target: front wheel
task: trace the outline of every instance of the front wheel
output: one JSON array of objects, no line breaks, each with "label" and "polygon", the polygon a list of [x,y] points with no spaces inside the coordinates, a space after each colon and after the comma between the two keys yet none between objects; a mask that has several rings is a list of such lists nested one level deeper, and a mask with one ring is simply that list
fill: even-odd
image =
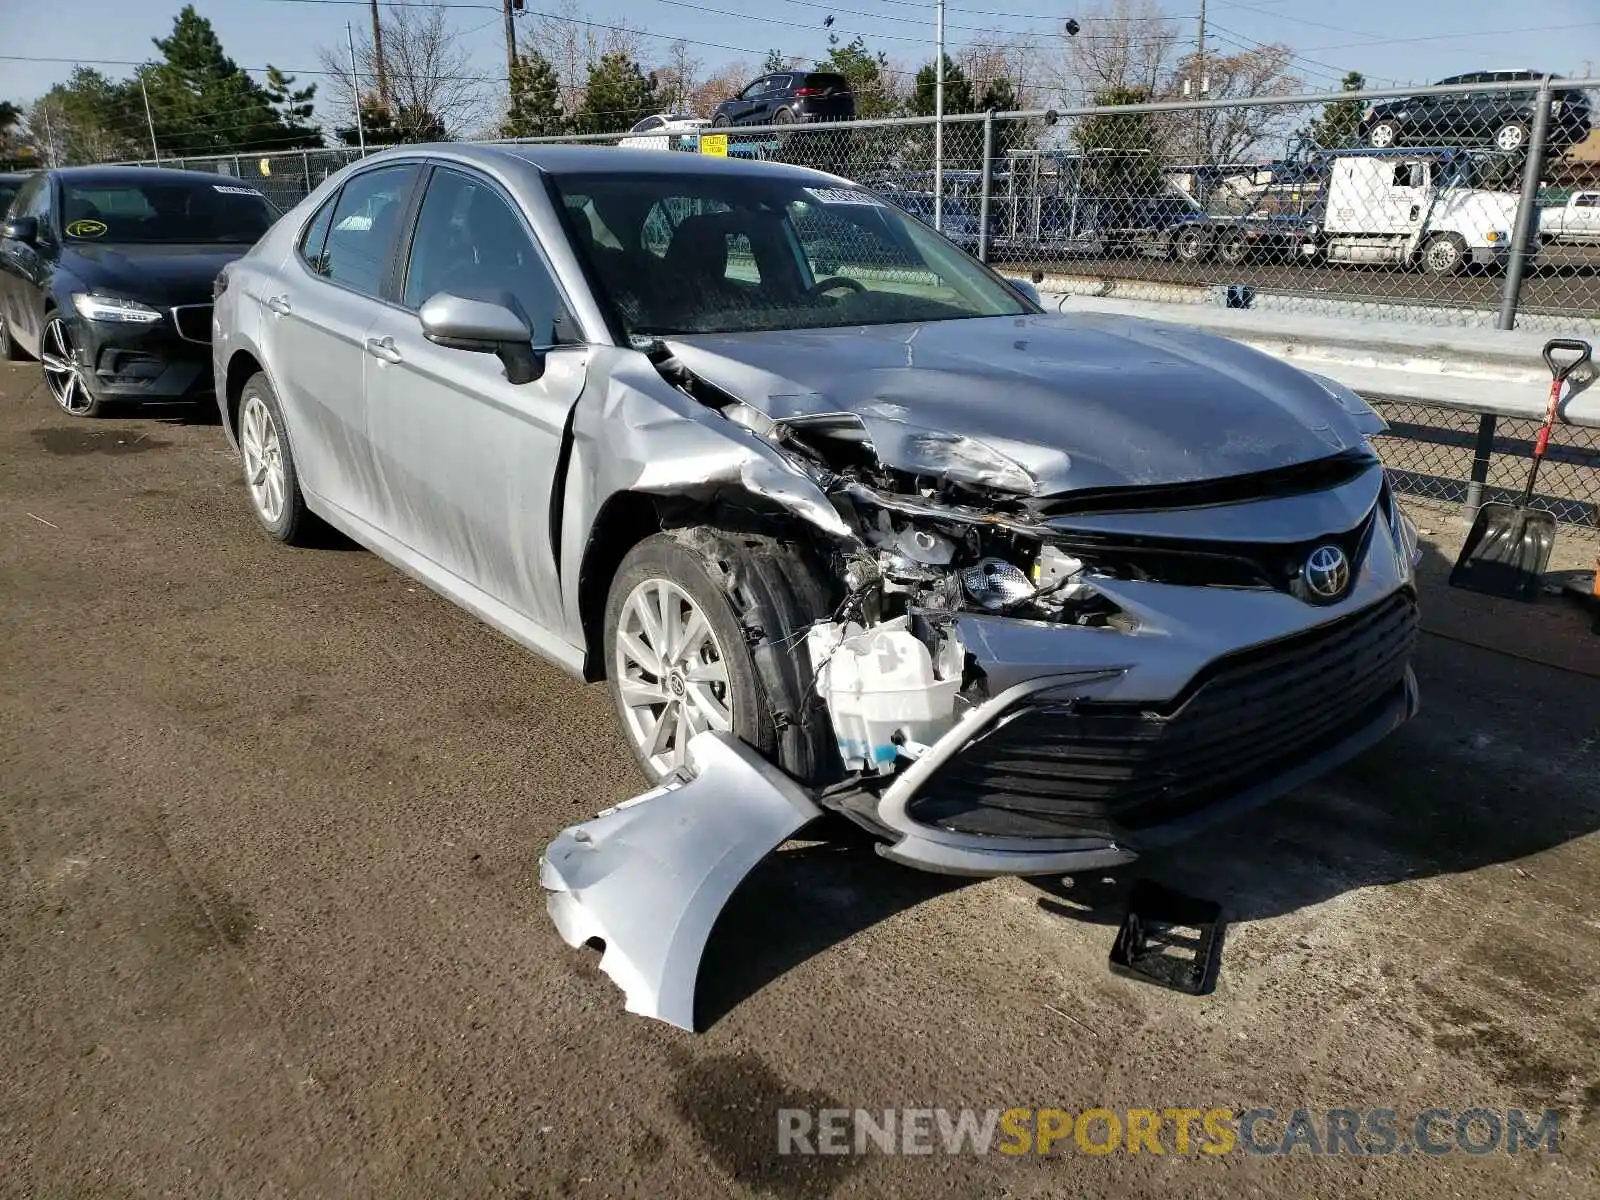
[{"label": "front wheel", "polygon": [[732,123],[730,118],[725,114],[718,114],[712,121],[712,127],[716,129],[725,129],[730,127]]},{"label": "front wheel", "polygon": [[1506,153],[1515,153],[1525,148],[1529,142],[1530,132],[1527,125],[1519,121],[1513,121],[1503,125],[1496,131],[1493,141],[1497,150]]},{"label": "front wheel", "polygon": [[1248,242],[1242,234],[1234,233],[1225,238],[1218,247],[1218,258],[1228,266],[1237,266],[1243,264],[1248,256]]},{"label": "front wheel", "polygon": [[1451,276],[1461,272],[1466,260],[1466,246],[1463,238],[1456,234],[1441,234],[1434,237],[1425,245],[1422,256],[1422,267],[1428,274],[1436,276]]},{"label": "front wheel", "polygon": [[51,313],[42,333],[40,360],[47,387],[58,406],[69,415],[88,418],[100,415],[103,403],[88,389],[70,329],[59,314]]},{"label": "front wheel", "polygon": [[654,782],[687,763],[687,743],[697,734],[713,729],[734,734],[802,782],[818,782],[838,758],[827,716],[815,694],[802,630],[829,609],[828,599],[800,549],[770,536],[699,527],[654,534],[628,551],[610,585],[604,619],[604,652],[609,685],[624,734],[647,777]]}]

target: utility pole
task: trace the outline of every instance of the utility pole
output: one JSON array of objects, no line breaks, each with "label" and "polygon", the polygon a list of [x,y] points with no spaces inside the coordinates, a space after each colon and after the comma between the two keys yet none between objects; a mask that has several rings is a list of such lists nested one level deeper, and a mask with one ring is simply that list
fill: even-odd
[{"label": "utility pole", "polygon": [[[1195,65],[1195,95],[1197,100],[1204,99],[1207,83],[1205,69],[1205,0],[1199,0],[1197,46]],[[1195,156],[1197,164],[1204,156],[1204,109],[1196,109],[1196,136]]]},{"label": "utility pole", "polygon": [[942,232],[943,125],[944,107],[945,11],[945,0],[936,0],[935,127],[934,204],[934,228]]},{"label": "utility pole", "polygon": [[52,168],[56,165],[55,158],[55,146],[52,126],[50,118],[50,104],[46,101],[42,106],[46,135],[45,156],[47,168]]},{"label": "utility pole", "polygon": [[364,158],[365,154],[364,130],[361,109],[361,100],[352,26],[347,21],[347,34],[352,72],[352,92],[354,100],[355,119],[358,136],[359,155]]},{"label": "utility pole", "polygon": [[153,160],[159,161],[159,154],[145,79],[141,73],[140,78],[141,91],[151,143],[152,155]]},{"label": "utility pole", "polygon": [[503,8],[508,77],[508,95],[514,103],[515,97],[511,93],[513,85],[516,57],[517,52],[513,19],[513,0],[502,0]]},{"label": "utility pole", "polygon": [[381,24],[378,0],[371,0],[370,6],[376,74],[376,81],[379,98],[385,109],[391,109],[392,105],[383,48]]}]

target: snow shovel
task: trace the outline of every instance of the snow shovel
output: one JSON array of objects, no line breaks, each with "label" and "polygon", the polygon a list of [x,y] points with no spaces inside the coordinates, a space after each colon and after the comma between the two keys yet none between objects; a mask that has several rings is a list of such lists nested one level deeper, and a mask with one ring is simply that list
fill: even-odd
[{"label": "snow shovel", "polygon": [[[1591,359],[1591,345],[1578,339],[1553,339],[1544,346],[1543,356],[1553,375],[1548,411],[1536,437],[1528,481],[1519,503],[1486,503],[1480,509],[1449,578],[1449,585],[1493,596],[1526,601],[1537,599],[1555,538],[1556,524],[1552,513],[1531,507],[1537,477],[1557,415],[1562,386],[1571,373]],[[1555,356],[1557,351],[1576,356],[1559,365]]]}]

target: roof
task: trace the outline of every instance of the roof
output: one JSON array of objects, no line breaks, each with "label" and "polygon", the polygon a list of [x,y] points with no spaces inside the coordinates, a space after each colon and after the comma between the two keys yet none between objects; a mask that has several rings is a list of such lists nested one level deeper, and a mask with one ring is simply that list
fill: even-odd
[{"label": "roof", "polygon": [[674,175],[718,177],[769,177],[811,182],[834,181],[836,177],[812,169],[787,164],[690,153],[640,155],[638,151],[597,144],[435,143],[395,148],[383,152],[383,156],[398,157],[422,154],[490,167],[527,164],[551,176],[587,174]]},{"label": "roof", "polygon": [[210,185],[231,181],[240,186],[251,186],[248,180],[239,180],[232,176],[216,172],[195,171],[164,167],[99,165],[89,166],[54,168],[49,173],[67,181],[86,183],[126,183],[149,182],[154,183],[182,181]]}]

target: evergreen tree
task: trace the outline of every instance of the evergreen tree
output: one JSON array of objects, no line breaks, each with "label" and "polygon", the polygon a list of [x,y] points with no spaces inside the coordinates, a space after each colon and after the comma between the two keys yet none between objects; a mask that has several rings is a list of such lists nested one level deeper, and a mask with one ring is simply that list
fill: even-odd
[{"label": "evergreen tree", "polygon": [[883,52],[871,53],[859,35],[849,43],[841,46],[837,34],[829,34],[829,53],[826,58],[816,60],[815,69],[840,74],[849,81],[855,100],[856,115],[863,120],[891,116],[898,100],[890,81],[887,56]]},{"label": "evergreen tree", "polygon": [[[943,112],[948,115],[977,112],[972,85],[961,68],[946,55],[944,59],[945,68],[944,99]],[[918,71],[909,105],[911,115],[929,117],[935,115],[937,82],[935,64],[930,62]]]},{"label": "evergreen tree", "polygon": [[534,137],[559,135],[565,131],[567,123],[561,102],[560,82],[553,64],[536,50],[518,56],[513,66],[510,77],[511,105],[499,132],[505,137]]},{"label": "evergreen tree", "polygon": [[391,110],[376,94],[365,94],[360,101],[361,127],[351,126],[336,128],[335,133],[340,142],[353,147],[364,141],[368,148],[400,144],[416,144],[443,141],[449,139],[442,118],[420,105],[407,103]]},{"label": "evergreen tree", "polygon": [[[1085,153],[1084,180],[1088,187],[1109,195],[1134,196],[1160,194],[1166,189],[1158,150],[1160,146],[1159,129],[1149,112],[1123,115],[1098,115],[1084,119],[1075,127],[1074,138]],[[1141,86],[1111,88],[1093,95],[1093,105],[1100,107],[1149,103],[1152,94],[1150,89]]]},{"label": "evergreen tree", "polygon": [[163,58],[141,69],[161,150],[165,154],[185,155],[234,150],[257,151],[321,145],[320,133],[302,121],[310,119],[314,87],[296,90],[293,79],[277,71],[275,92],[256,83],[227,56],[209,20],[199,15],[193,5],[186,5],[175,18],[171,35],[153,40]]},{"label": "evergreen tree", "polygon": [[653,74],[648,76],[627,53],[619,51],[605,54],[590,67],[583,100],[574,116],[573,127],[579,133],[603,133],[624,131],[659,109]]},{"label": "evergreen tree", "polygon": [[148,157],[150,153],[142,103],[137,83],[113,83],[96,69],[76,66],[67,83],[54,85],[29,111],[29,131],[41,147],[43,160],[56,166],[93,163],[125,158]]},{"label": "evergreen tree", "polygon": [[[1314,149],[1344,149],[1356,146],[1360,141],[1360,123],[1363,104],[1360,100],[1341,100],[1325,104],[1321,115],[1300,131],[1299,135],[1305,144]],[[1342,79],[1341,90],[1347,92],[1361,91],[1367,85],[1362,73],[1351,71]]]}]

